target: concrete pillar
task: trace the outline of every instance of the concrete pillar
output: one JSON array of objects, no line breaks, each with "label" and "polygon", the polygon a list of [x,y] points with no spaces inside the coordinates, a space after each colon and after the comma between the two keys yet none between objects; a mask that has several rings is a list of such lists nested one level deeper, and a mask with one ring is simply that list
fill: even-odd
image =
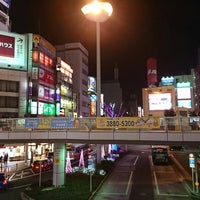
[{"label": "concrete pillar", "polygon": [[96,147],[97,152],[96,150],[97,157],[96,159],[97,163],[97,164],[101,163],[102,157],[101,147],[102,145],[101,144],[97,144]]},{"label": "concrete pillar", "polygon": [[24,144],[24,148],[25,156],[24,157],[25,163],[28,163],[28,143],[26,143]]},{"label": "concrete pillar", "polygon": [[54,158],[53,175],[53,185],[56,187],[61,186],[65,184],[65,170],[66,154],[66,148],[65,143],[55,143],[54,146]]},{"label": "concrete pillar", "polygon": [[126,153],[128,150],[128,146],[129,145],[125,144],[125,149]]}]

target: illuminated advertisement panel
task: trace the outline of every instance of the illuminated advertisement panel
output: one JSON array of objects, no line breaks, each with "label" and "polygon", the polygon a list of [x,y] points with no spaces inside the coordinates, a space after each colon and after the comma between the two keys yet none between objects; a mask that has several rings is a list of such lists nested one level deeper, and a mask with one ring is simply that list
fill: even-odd
[{"label": "illuminated advertisement panel", "polygon": [[9,69],[26,70],[26,37],[23,35],[11,33],[0,31],[0,64],[1,68],[8,68],[9,66]]},{"label": "illuminated advertisement panel", "polygon": [[72,109],[73,105],[72,103],[74,102],[71,101],[66,99],[62,99],[61,97],[61,108],[63,108]]},{"label": "illuminated advertisement panel", "polygon": [[90,101],[90,116],[95,116],[96,112],[96,101]]},{"label": "illuminated advertisement panel", "polygon": [[152,93],[148,95],[149,106],[149,110],[168,110],[172,108],[172,102],[171,93]]},{"label": "illuminated advertisement panel", "polygon": [[95,92],[96,90],[96,79],[95,78],[90,76],[89,78],[88,76],[88,91],[91,92]]},{"label": "illuminated advertisement panel", "polygon": [[41,36],[36,34],[33,34],[32,37],[33,44],[33,48],[37,48],[41,50],[46,50],[44,51],[48,52],[48,55],[52,55],[50,56],[55,57],[56,53],[56,51],[55,47]]},{"label": "illuminated advertisement panel", "polygon": [[71,98],[72,94],[72,90],[68,87],[64,85],[61,85],[61,95],[66,96],[70,96]]},{"label": "illuminated advertisement panel", "polygon": [[161,80],[162,86],[169,86],[174,84],[174,77],[170,76],[172,77],[162,77]]},{"label": "illuminated advertisement panel", "polygon": [[38,114],[40,115],[55,116],[55,106],[56,105],[47,103],[39,102],[38,107]]},{"label": "illuminated advertisement panel", "polygon": [[54,85],[54,74],[45,70],[40,68],[39,71],[39,80],[45,83],[52,85]]},{"label": "illuminated advertisement panel", "polygon": [[[37,114],[37,108],[38,110],[38,114],[40,115],[55,116],[55,105],[53,104],[45,103],[41,102],[37,103],[38,102],[32,102],[31,105],[31,114]],[[37,106],[38,104],[38,108]]]},{"label": "illuminated advertisement panel", "polygon": [[190,88],[177,88],[177,99],[190,99],[191,97],[191,92]]},{"label": "illuminated advertisement panel", "polygon": [[192,108],[192,104],[191,100],[179,100],[177,101],[178,103],[178,107],[181,108]]},{"label": "illuminated advertisement panel", "polygon": [[55,91],[54,89],[48,88],[41,85],[39,85],[38,96],[39,99],[42,100],[46,100],[54,102],[52,101],[54,101]]}]

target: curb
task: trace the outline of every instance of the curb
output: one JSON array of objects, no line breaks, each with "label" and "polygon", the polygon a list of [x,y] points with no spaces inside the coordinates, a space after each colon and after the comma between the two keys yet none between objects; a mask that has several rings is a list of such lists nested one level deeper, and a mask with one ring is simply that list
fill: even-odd
[{"label": "curb", "polygon": [[184,179],[183,183],[184,183],[186,188],[191,195],[196,198],[196,196],[199,200],[200,198],[200,194],[194,192],[188,184],[186,180],[192,181],[191,178],[191,177],[187,171],[185,171],[185,169],[183,167],[176,159],[173,155],[170,155],[171,159],[172,158],[174,162],[183,174]]},{"label": "curb", "polygon": [[36,200],[32,198],[27,195],[23,192],[20,193],[21,200]]},{"label": "curb", "polygon": [[121,158],[120,158],[116,161],[115,165],[104,178],[101,182],[96,189],[97,190],[94,190],[88,200],[92,200],[95,196],[96,194],[100,189],[106,180],[112,172],[113,172],[117,165],[119,161],[124,155],[126,153],[124,153]]}]

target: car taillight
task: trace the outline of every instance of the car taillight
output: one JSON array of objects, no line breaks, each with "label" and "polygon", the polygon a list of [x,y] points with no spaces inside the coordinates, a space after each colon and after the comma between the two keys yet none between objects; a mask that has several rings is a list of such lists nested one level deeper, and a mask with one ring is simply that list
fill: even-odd
[{"label": "car taillight", "polygon": [[4,185],[7,184],[7,180],[6,178],[3,182]]}]

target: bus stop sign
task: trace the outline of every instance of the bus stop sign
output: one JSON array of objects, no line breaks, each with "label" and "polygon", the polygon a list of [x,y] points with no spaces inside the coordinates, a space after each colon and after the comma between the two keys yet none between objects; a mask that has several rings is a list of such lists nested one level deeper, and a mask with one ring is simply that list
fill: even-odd
[{"label": "bus stop sign", "polygon": [[189,154],[189,162],[190,168],[195,168],[195,161],[194,154],[190,153],[192,154]]}]

